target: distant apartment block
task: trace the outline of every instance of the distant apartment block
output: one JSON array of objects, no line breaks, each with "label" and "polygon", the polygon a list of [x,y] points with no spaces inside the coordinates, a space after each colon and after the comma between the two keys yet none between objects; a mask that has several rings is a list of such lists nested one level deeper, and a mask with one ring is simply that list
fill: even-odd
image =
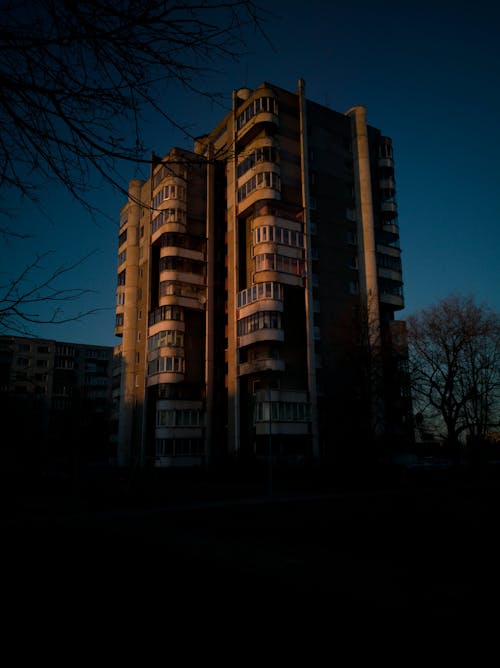
[{"label": "distant apartment block", "polygon": [[82,462],[93,461],[109,462],[114,456],[113,432],[111,398],[113,348],[15,336],[0,336],[0,401],[5,431],[11,435],[4,437],[3,461],[10,466],[25,469],[31,467],[43,469],[55,465],[66,467],[75,465],[77,459]]},{"label": "distant apartment block", "polygon": [[119,404],[118,463],[125,466],[134,462],[158,467],[207,463],[226,457],[250,459],[269,455],[286,460],[335,461],[365,442],[401,442],[411,436],[405,323],[394,316],[404,307],[402,268],[392,140],[367,123],[365,107],[358,106],[341,113],[306,99],[304,82],[299,79],[298,92],[290,92],[265,82],[255,89],[234,90],[232,108],[208,134],[198,138],[192,151],[174,148],[166,156],[153,158],[149,179],[130,181],[129,197],[121,212],[118,246],[116,333],[122,340],[116,351],[120,364],[120,384],[115,383],[115,401]]}]

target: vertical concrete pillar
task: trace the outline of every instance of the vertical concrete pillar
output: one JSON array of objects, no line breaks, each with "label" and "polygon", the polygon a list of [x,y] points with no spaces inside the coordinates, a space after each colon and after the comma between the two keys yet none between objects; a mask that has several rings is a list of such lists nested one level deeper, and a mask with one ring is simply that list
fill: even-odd
[{"label": "vertical concrete pillar", "polygon": [[371,176],[366,108],[362,106],[356,106],[345,113],[350,117],[352,130],[357,219],[358,250],[361,304],[363,309],[362,318],[366,319],[365,323],[370,354],[370,383],[372,414],[372,432],[377,436],[384,430],[384,411],[382,391],[381,328],[380,319],[373,206]]},{"label": "vertical concrete pillar", "polygon": [[[355,184],[357,209],[358,231],[360,286],[361,295],[367,311],[369,322],[375,325],[372,335],[378,339],[379,315],[379,308],[377,274],[371,177],[369,154],[368,133],[366,119],[366,108],[362,106],[357,106],[348,111],[351,121],[355,170]],[[373,343],[372,336],[369,343]]]},{"label": "vertical concrete pillar", "polygon": [[124,313],[122,344],[122,361],[117,458],[118,467],[130,466],[133,448],[134,422],[136,398],[135,377],[135,366],[137,331],[137,304],[139,273],[139,239],[141,188],[143,182],[139,180],[132,180],[129,185],[129,198],[127,222],[127,254],[125,267],[126,271]]},{"label": "vertical concrete pillar", "polygon": [[205,404],[206,412],[205,445],[207,455],[210,461],[213,451],[212,434],[213,403],[214,385],[214,339],[215,317],[214,290],[214,268],[215,254],[214,250],[215,234],[215,176],[214,153],[213,145],[209,143],[206,153],[207,160],[206,201],[206,279],[207,283],[206,288],[207,296],[205,316],[206,320],[205,361],[205,379],[206,395]]},{"label": "vertical concrete pillar", "polygon": [[316,372],[314,340],[314,316],[312,286],[312,269],[311,236],[309,208],[309,174],[308,165],[309,157],[308,152],[306,95],[305,90],[305,81],[299,78],[300,136],[301,173],[302,189],[302,203],[304,214],[306,265],[305,290],[305,300],[307,339],[308,388],[311,410],[311,422],[313,457],[317,461],[319,457],[318,412],[317,405]]},{"label": "vertical concrete pillar", "polygon": [[238,369],[237,322],[237,300],[239,263],[238,246],[237,186],[236,165],[237,160],[236,143],[236,126],[237,98],[236,91],[233,91],[233,111],[230,122],[232,123],[231,144],[234,149],[234,155],[228,159],[226,164],[227,194],[227,230],[228,264],[228,347],[227,353],[228,359],[228,453],[236,457],[240,453],[239,412],[239,382],[237,373]]}]

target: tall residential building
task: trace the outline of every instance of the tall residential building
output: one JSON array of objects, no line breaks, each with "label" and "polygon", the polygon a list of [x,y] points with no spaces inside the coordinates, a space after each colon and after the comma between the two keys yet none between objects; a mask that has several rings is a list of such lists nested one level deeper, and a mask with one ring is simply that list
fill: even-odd
[{"label": "tall residential building", "polygon": [[306,99],[304,82],[300,79],[297,94],[264,82],[254,90],[243,88],[233,92],[232,109],[210,133],[197,139],[192,152],[175,148],[161,159],[154,157],[149,179],[131,181],[128,201],[122,209],[119,234],[116,333],[120,338],[121,371],[118,450],[120,465],[139,463],[163,466],[198,464],[227,456],[250,458],[272,454],[277,457],[336,461],[359,449],[359,445],[390,440],[400,442],[411,433],[404,322],[395,320],[395,313],[404,307],[392,142],[377,129],[366,124],[366,109],[359,105],[342,114]]}]

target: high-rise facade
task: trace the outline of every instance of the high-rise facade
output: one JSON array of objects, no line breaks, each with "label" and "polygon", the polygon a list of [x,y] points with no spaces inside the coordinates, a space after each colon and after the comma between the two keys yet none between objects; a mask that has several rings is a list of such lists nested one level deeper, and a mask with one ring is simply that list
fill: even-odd
[{"label": "high-rise facade", "polygon": [[402,442],[411,433],[410,402],[407,387],[405,327],[394,315],[404,307],[392,141],[367,123],[364,106],[339,113],[306,99],[304,82],[300,80],[296,94],[267,83],[234,91],[232,109],[210,133],[197,139],[192,152],[175,148],[161,159],[154,157],[149,179],[131,181],[128,200],[122,210],[119,235],[116,334],[123,338],[117,352],[121,357],[118,463],[124,465],[139,463],[161,466],[197,464],[228,456],[253,458],[269,454],[285,459],[336,460],[363,444],[386,441]]}]

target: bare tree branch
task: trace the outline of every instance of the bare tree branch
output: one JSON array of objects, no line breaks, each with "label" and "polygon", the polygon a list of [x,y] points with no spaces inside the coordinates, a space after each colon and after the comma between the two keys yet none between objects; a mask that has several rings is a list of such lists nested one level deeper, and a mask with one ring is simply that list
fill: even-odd
[{"label": "bare tree branch", "polygon": [[[97,212],[88,195],[97,177],[128,197],[127,182],[119,171],[125,165],[151,165],[151,153],[144,148],[141,132],[142,113],[147,109],[154,110],[168,124],[193,139],[182,119],[175,119],[166,94],[181,89],[201,95],[220,105],[222,97],[215,92],[205,90],[200,82],[215,70],[217,63],[239,59],[247,50],[246,40],[254,29],[262,36],[265,12],[252,0],[85,0],[9,0],[2,4],[0,43],[0,211],[6,218],[13,216],[13,198],[39,205],[39,191],[50,183],[61,185],[94,219]],[[45,321],[38,306],[74,300],[88,291],[55,288],[59,279],[81,263],[59,267],[36,283],[45,255],[37,258],[23,271],[0,288],[0,330],[26,332],[25,327]],[[52,323],[69,321],[56,307],[47,320]],[[0,230],[2,238],[20,237],[7,223]],[[82,313],[68,319],[80,319]],[[151,202],[140,203],[150,208]]]},{"label": "bare tree branch", "polygon": [[73,263],[60,265],[54,270],[48,270],[44,263],[53,253],[47,252],[37,256],[34,262],[26,266],[17,277],[0,286],[0,334],[13,333],[28,336],[32,335],[32,326],[44,324],[58,324],[81,320],[85,316],[107,309],[92,309],[70,315],[65,315],[60,303],[74,302],[93,291],[87,289],[64,287],[60,287],[60,282],[66,280],[67,275],[73,272],[89,258],[91,254]]},{"label": "bare tree branch", "polygon": [[75,3],[68,1],[32,0],[28,3],[21,1],[8,4],[4,12],[0,46],[3,56],[0,66],[0,188],[7,187],[31,199],[40,179],[51,179],[63,184],[82,205],[89,207],[85,194],[91,181],[91,171],[96,170],[113,185],[120,181],[119,164],[123,161],[148,164],[140,133],[141,111],[152,107],[170,124],[187,132],[181,119],[175,120],[162,100],[166,86],[176,84],[220,103],[220,95],[202,89],[199,82],[219,61],[239,58],[246,50],[245,35],[251,27],[262,32],[263,13],[252,0],[190,2],[173,2],[160,0],[91,0]]},{"label": "bare tree branch", "polygon": [[459,446],[461,435],[484,440],[489,429],[498,424],[500,407],[500,325],[499,314],[485,306],[477,305],[471,297],[466,298],[452,295],[435,305],[408,318],[412,386],[414,397],[422,415],[430,422],[440,426],[441,435],[455,450]]}]

